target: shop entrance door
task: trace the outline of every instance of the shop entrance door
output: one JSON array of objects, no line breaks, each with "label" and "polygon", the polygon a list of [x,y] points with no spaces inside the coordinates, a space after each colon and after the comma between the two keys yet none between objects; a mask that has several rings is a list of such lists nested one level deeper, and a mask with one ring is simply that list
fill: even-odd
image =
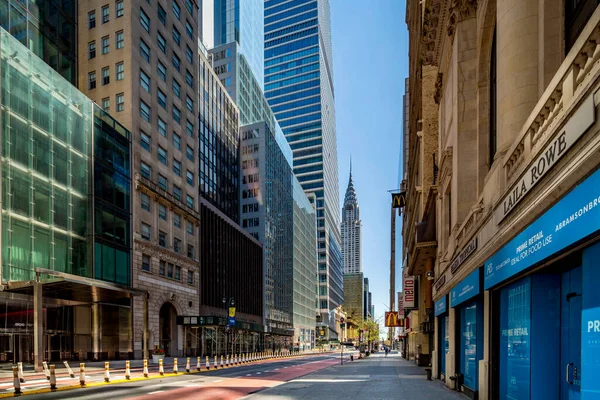
[{"label": "shop entrance door", "polygon": [[561,291],[561,365],[563,369],[561,372],[561,400],[579,400],[581,397],[581,360],[581,324],[582,302],[582,268],[578,267],[562,274]]}]

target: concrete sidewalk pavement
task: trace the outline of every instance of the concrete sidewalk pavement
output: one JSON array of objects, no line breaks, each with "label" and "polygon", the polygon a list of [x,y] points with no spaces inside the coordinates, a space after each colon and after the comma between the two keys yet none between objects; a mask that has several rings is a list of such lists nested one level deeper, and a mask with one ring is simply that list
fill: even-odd
[{"label": "concrete sidewalk pavement", "polygon": [[328,400],[337,398],[346,400],[357,399],[391,399],[404,398],[446,400],[466,400],[465,396],[449,389],[439,381],[427,381],[424,369],[413,364],[403,359],[397,354],[391,354],[386,357],[383,353],[377,353],[366,358],[334,366],[300,378],[292,380],[287,383],[247,397],[247,399],[278,400],[282,398],[305,399],[317,400],[319,399]]}]

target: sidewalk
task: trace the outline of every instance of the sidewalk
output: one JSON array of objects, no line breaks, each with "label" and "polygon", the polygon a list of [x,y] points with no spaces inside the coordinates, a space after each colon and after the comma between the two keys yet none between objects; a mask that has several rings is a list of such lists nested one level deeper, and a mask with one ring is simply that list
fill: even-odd
[{"label": "sidewalk", "polygon": [[283,398],[306,399],[317,400],[342,399],[346,400],[355,399],[389,399],[404,398],[446,400],[466,400],[465,396],[449,389],[438,380],[427,381],[424,369],[413,364],[401,358],[396,352],[385,357],[384,353],[377,353],[366,358],[334,366],[247,397],[247,399],[276,400]]}]

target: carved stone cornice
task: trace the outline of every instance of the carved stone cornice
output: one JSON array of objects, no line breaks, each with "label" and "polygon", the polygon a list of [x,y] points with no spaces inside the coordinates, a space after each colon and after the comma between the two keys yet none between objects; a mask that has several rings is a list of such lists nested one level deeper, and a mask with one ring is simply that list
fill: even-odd
[{"label": "carved stone cornice", "polygon": [[440,32],[441,26],[439,21],[442,21],[441,14],[441,0],[428,0],[424,9],[422,31],[422,54],[423,64],[428,65],[436,65],[437,51],[439,46]]},{"label": "carved stone cornice", "polygon": [[[443,188],[446,181],[452,176],[452,162],[453,148],[454,147],[450,146],[443,151],[441,157],[440,166],[440,170],[439,172],[440,176],[439,180],[440,184],[439,185]],[[445,193],[443,189],[438,192]]]},{"label": "carved stone cornice", "polygon": [[443,73],[438,73],[435,85],[434,100],[436,104],[439,104],[442,95],[443,87]]},{"label": "carved stone cornice", "polygon": [[448,36],[453,36],[455,32],[457,23],[466,19],[473,17],[475,17],[477,8],[477,0],[451,0],[449,12],[449,18],[448,23],[446,28]]}]

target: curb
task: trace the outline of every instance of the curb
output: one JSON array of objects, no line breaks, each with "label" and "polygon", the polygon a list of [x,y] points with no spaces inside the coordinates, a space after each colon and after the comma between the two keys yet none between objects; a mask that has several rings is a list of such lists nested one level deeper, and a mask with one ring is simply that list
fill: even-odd
[{"label": "curb", "polygon": [[[206,370],[177,373],[166,373],[163,375],[156,375],[145,377],[133,377],[129,380],[125,379],[113,380],[109,382],[92,382],[83,386],[76,384],[58,387],[54,390],[47,388],[36,389],[27,391],[23,390],[21,394],[16,394],[12,392],[0,394],[0,399],[20,397],[30,395],[50,393],[69,390],[90,388],[91,387],[98,387],[131,382],[152,380],[153,379],[160,379],[176,377],[186,375],[193,375],[210,372],[221,370],[221,368],[217,369]],[[283,358],[274,357],[256,361],[256,363],[275,360],[280,360]],[[298,358],[323,354],[330,354],[328,353],[318,353],[312,354],[299,355],[294,358]],[[231,368],[240,366],[241,365],[225,366],[224,368]]]}]

